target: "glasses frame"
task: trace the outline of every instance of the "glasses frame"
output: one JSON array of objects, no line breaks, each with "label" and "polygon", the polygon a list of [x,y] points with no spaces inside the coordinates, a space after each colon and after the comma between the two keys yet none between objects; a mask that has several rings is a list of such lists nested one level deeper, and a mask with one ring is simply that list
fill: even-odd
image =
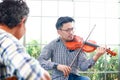
[{"label": "glasses frame", "polygon": [[74,28],[70,28],[66,29],[66,30],[61,28],[60,30],[62,31],[69,32],[74,31]]}]

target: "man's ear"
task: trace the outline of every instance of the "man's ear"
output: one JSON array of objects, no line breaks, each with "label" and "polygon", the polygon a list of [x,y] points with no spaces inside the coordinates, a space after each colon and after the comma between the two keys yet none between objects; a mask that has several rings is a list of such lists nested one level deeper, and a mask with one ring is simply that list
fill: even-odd
[{"label": "man's ear", "polygon": [[57,33],[60,34],[60,30],[57,30]]},{"label": "man's ear", "polygon": [[23,23],[25,23],[27,19],[25,16],[21,21]]},{"label": "man's ear", "polygon": [[19,24],[19,26],[24,25],[26,21],[26,18],[23,18]]}]

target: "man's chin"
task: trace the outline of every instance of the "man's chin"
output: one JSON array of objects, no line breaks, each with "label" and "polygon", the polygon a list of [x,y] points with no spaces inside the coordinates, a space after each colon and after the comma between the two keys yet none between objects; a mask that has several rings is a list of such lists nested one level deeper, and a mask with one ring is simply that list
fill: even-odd
[{"label": "man's chin", "polygon": [[65,41],[71,42],[69,41],[73,41],[73,39],[69,39]]}]

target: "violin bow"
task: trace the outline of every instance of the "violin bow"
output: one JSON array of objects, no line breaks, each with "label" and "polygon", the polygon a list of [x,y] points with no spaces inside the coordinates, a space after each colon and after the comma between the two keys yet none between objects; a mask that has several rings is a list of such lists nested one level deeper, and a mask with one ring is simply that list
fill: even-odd
[{"label": "violin bow", "polygon": [[[81,52],[82,49],[85,44],[86,43],[83,43],[81,46],[81,47],[73,59],[70,65],[71,68],[72,66],[80,52]],[[86,42],[95,28],[96,26],[96,24],[95,24],[89,33],[86,39],[85,40],[85,41],[83,42]]]}]

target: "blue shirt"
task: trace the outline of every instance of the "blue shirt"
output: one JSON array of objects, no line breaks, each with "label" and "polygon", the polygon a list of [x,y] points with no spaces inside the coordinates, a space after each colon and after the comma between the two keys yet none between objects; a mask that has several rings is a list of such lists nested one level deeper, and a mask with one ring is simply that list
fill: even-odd
[{"label": "blue shirt", "polygon": [[8,33],[3,30],[0,29],[0,80],[5,80],[5,78],[15,75],[17,78],[18,76],[18,80],[40,80],[41,76],[43,75],[44,69],[40,66],[38,61],[31,57],[29,55],[24,48],[14,36]]},{"label": "blue shirt", "polygon": [[[52,76],[53,80],[68,80],[68,77],[66,78],[65,79],[62,72],[55,69],[53,69],[54,64],[61,64],[70,66],[71,63],[78,52],[80,50],[77,50],[71,51],[67,49],[60,38],[59,38],[55,40],[54,40],[45,46],[42,50],[40,55],[38,59],[42,67],[43,67],[48,70],[52,70]],[[77,57],[77,58],[73,64],[71,68],[72,68],[71,73],[78,74],[78,70],[85,71],[89,68],[93,66],[95,64],[95,60],[94,62],[93,58],[87,59],[86,53],[85,53],[81,51]]]}]

